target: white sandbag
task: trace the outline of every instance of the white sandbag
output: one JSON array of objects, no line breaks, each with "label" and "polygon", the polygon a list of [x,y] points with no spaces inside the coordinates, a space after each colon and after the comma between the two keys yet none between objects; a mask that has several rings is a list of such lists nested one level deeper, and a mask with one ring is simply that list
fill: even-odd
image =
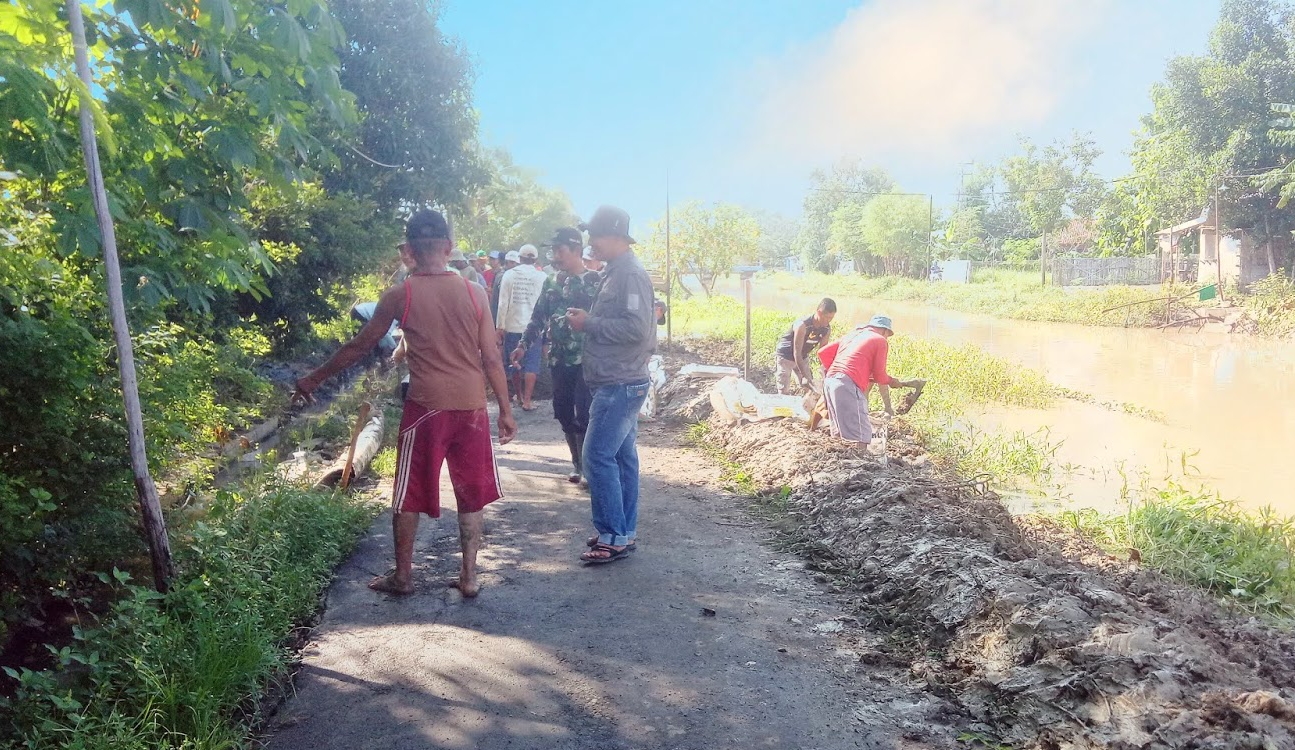
[{"label": "white sandbag", "polygon": [[766,394],[760,393],[751,405],[755,413],[745,416],[750,421],[762,421],[775,418],[792,418],[807,421],[810,413],[805,409],[803,397],[795,395]]},{"label": "white sandbag", "polygon": [[640,409],[640,416],[649,419],[655,418],[659,400],[659,392],[665,386],[667,379],[663,357],[659,355],[653,355],[648,361],[649,381],[649,388],[648,393]]},{"label": "white sandbag", "polygon": [[692,379],[719,379],[730,376],[737,377],[742,373],[737,367],[717,366],[690,363],[680,368],[677,376]]}]

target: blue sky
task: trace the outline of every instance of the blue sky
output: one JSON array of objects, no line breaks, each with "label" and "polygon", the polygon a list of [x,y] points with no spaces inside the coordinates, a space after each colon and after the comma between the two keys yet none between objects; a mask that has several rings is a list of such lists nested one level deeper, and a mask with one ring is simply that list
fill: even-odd
[{"label": "blue sky", "polygon": [[566,190],[582,218],[603,202],[628,209],[639,233],[663,214],[667,168],[672,200],[733,201],[752,209],[797,216],[811,170],[854,156],[890,170],[904,190],[935,193],[937,205],[952,202],[965,162],[992,162],[1013,150],[1018,133],[1045,142],[1075,130],[1090,131],[1105,153],[1098,167],[1110,179],[1129,172],[1127,153],[1140,116],[1150,109],[1149,90],[1171,56],[1204,52],[1220,0],[713,0],[595,3],[570,1],[446,0],[442,27],[466,46],[476,70],[475,101],[485,142],[507,148],[518,163],[538,171],[542,182]]}]

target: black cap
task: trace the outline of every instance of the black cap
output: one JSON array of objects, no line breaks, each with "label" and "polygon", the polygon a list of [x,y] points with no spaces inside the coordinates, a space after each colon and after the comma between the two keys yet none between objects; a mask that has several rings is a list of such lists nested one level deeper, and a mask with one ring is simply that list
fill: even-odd
[{"label": "black cap", "polygon": [[591,238],[599,236],[617,236],[626,238],[630,244],[635,244],[635,240],[629,235],[629,216],[627,212],[612,206],[601,206],[595,212],[592,218],[588,222],[580,224],[580,228],[588,231]]},{"label": "black cap", "polygon": [[556,230],[552,239],[542,246],[550,248],[562,245],[578,251],[582,250],[584,243],[582,234],[578,229],[571,227],[561,227]]},{"label": "black cap", "polygon": [[443,215],[435,210],[425,209],[414,213],[407,222],[405,227],[406,239],[410,241],[418,239],[450,239],[450,234],[448,225]]}]

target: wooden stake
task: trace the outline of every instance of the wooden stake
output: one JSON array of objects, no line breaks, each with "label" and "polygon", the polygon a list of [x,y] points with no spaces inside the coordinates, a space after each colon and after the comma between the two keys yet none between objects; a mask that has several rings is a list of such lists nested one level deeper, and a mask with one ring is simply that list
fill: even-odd
[{"label": "wooden stake", "polygon": [[348,487],[353,474],[353,462],[358,438],[368,421],[372,406],[370,402],[366,401],[361,404],[358,416],[354,426],[341,479],[338,486],[344,488]]},{"label": "wooden stake", "polygon": [[82,84],[79,112],[81,142],[90,191],[101,236],[112,330],[114,334],[126,416],[129,455],[144,528],[150,550],[155,587],[159,592],[166,593],[174,571],[165,524],[156,487],[149,473],[132,343],[125,310],[114,226],[110,212],[99,157],[90,96],[93,83],[90,69],[80,0],[66,0],[70,30],[73,38],[76,71]]}]

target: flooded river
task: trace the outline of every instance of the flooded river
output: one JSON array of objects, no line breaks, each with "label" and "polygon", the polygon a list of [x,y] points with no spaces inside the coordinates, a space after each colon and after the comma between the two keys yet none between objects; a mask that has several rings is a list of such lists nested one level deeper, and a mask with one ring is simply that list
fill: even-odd
[{"label": "flooded river", "polygon": [[[990,353],[1044,373],[1053,383],[1093,395],[1099,401],[1129,403],[1165,414],[1162,422],[1064,398],[1048,410],[993,408],[972,418],[982,428],[1032,432],[1046,427],[1051,441],[1059,443],[1054,495],[1071,506],[1113,508],[1125,481],[1136,485],[1143,474],[1157,481],[1188,468],[1189,486],[1197,480],[1254,509],[1269,505],[1285,516],[1295,513],[1295,345],[1248,337],[1016,321],[962,313],[909,303],[838,298],[838,320],[849,323],[863,322],[879,311],[893,317],[898,332],[960,344],[973,344]],[[811,313],[820,297],[778,290],[757,280],[752,297],[754,305],[803,315]],[[894,373],[901,377],[920,377],[922,373]]]}]

